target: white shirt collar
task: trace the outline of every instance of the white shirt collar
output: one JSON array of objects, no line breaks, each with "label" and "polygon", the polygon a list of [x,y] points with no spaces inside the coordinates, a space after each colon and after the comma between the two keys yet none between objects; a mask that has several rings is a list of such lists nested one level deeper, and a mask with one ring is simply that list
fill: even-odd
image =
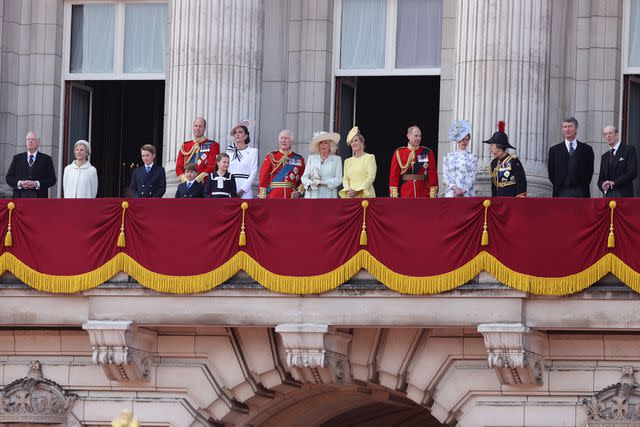
[{"label": "white shirt collar", "polygon": [[616,144],[612,147],[614,151],[614,156],[618,151],[619,147],[621,143],[620,139]]},{"label": "white shirt collar", "polygon": [[577,139],[572,140],[574,141],[569,141],[565,139],[565,145],[568,151],[569,149],[570,151],[570,144],[573,144],[574,146],[574,150],[577,149]]}]

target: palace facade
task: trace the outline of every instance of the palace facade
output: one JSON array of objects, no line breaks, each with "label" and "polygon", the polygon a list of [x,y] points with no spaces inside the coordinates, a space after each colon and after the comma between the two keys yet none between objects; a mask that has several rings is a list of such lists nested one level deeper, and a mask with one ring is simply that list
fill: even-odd
[{"label": "palace facade", "polygon": [[[40,134],[42,151],[53,156],[59,183],[76,139],[88,139],[92,145],[91,163],[99,170],[99,197],[122,197],[143,143],[155,144],[169,180],[167,195],[176,190],[175,163],[180,142],[191,139],[191,123],[197,115],[208,119],[207,136],[227,145],[229,127],[242,118],[257,120],[250,137],[262,157],[276,147],[278,131],[290,128],[296,135],[295,151],[307,156],[307,144],[317,130],[334,130],[344,137],[352,126],[358,124],[378,162],[377,194],[386,195],[389,162],[394,149],[406,143],[406,128],[417,123],[423,131],[423,142],[441,157],[452,148],[446,133],[453,120],[468,119],[473,125],[471,149],[479,158],[478,194],[489,194],[489,153],[482,141],[489,138],[501,119],[528,175],[530,196],[551,195],[546,166],[548,147],[562,140],[561,121],[574,115],[580,123],[578,138],[594,147],[597,175],[600,155],[607,150],[601,131],[609,123],[619,127],[624,142],[640,146],[640,0],[0,0],[0,176],[5,176],[13,154],[24,150],[24,137],[30,129]],[[143,426],[335,426],[619,426],[640,424],[640,395],[634,373],[640,368],[638,294],[611,274],[593,279],[594,286],[573,295],[543,295],[517,288],[484,272],[452,290],[416,295],[394,291],[363,269],[327,293],[276,293],[242,270],[206,292],[169,294],[144,286],[127,271],[115,272],[100,285],[70,293],[47,292],[13,270],[7,260],[0,281],[0,349],[1,425],[107,426],[124,409],[132,410]],[[0,191],[7,197],[11,190],[1,178]],[[342,141],[340,155],[351,155]],[[59,184],[50,196],[62,196]],[[72,254],[81,266],[84,254]]]}]

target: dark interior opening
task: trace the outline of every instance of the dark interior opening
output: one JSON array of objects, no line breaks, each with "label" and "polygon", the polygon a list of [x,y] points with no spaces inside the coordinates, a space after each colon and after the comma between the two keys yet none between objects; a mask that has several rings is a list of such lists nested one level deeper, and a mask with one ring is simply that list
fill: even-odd
[{"label": "dark interior opening", "polygon": [[[636,119],[640,114],[640,76],[636,75],[625,75],[623,123],[621,131],[621,141],[635,147],[636,152],[640,152],[640,122]],[[640,184],[634,181],[634,197],[640,197]]]},{"label": "dark interior opening", "polygon": [[[146,144],[153,144],[156,149],[156,164],[162,164],[164,100],[165,81],[88,81],[81,83],[86,93],[91,92],[91,110],[83,107],[78,108],[82,98],[78,96],[74,98],[74,91],[80,91],[72,87],[67,119],[70,120],[66,153],[69,157],[65,164],[73,161],[73,144],[79,139],[88,139],[88,114],[91,118],[91,164],[96,168],[98,176],[98,197],[126,197],[131,175],[132,169],[141,165],[140,147]],[[86,123],[86,126],[78,126],[79,122]]]},{"label": "dark interior opening", "polygon": [[[344,142],[353,117],[348,104],[355,98],[355,123],[365,138],[365,151],[375,155],[377,163],[377,173],[374,185],[377,197],[386,197],[390,194],[388,189],[390,164],[395,149],[407,144],[407,129],[414,124],[421,128],[422,136],[422,145],[434,150],[437,159],[439,111],[440,76],[384,76],[382,77],[365,77],[349,78],[345,83],[345,77],[338,81],[338,86],[340,99],[336,113],[338,129]],[[345,158],[351,154],[345,143],[339,153]]]}]

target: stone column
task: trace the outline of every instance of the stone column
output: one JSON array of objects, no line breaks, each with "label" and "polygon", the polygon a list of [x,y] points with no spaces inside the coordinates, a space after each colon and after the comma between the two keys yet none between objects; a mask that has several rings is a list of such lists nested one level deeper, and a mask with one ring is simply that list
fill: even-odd
[{"label": "stone column", "polygon": [[55,198],[56,190],[60,189],[62,165],[59,163],[60,143],[59,139],[61,114],[60,108],[62,49],[62,33],[63,1],[42,2],[11,0],[0,0],[0,190],[0,197],[10,195],[12,190],[5,182],[5,176],[14,154],[25,150],[24,140],[27,132],[32,130],[39,134],[41,141],[40,150],[52,156],[58,179],[58,186],[50,191],[50,196]]},{"label": "stone column", "polygon": [[510,141],[517,149],[516,153],[522,161],[527,174],[529,195],[536,196],[547,195],[551,193],[546,171],[547,153],[548,104],[549,94],[551,38],[551,0],[531,0],[524,2],[505,0],[458,0],[456,58],[455,68],[456,78],[455,87],[454,118],[470,120],[473,126],[472,149],[479,157],[479,171],[476,190],[480,195],[489,194],[489,183],[488,166],[491,160],[488,148],[482,141],[488,139],[497,128],[497,120],[505,120]]},{"label": "stone column", "polygon": [[[170,32],[166,98],[166,120],[163,156],[169,184],[167,194],[176,189],[175,163],[180,143],[192,138],[191,129],[193,119],[198,116],[204,116],[208,123],[207,136],[226,145],[229,128],[240,119],[246,118],[258,120],[261,88],[263,29],[263,0],[173,0],[170,4]],[[256,144],[256,134],[257,125],[252,134],[252,144]]]}]

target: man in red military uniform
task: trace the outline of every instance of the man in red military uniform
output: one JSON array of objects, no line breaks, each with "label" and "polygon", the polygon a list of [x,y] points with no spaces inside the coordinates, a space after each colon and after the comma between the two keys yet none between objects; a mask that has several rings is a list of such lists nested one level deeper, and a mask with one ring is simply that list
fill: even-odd
[{"label": "man in red military uniform", "polygon": [[398,148],[394,153],[391,164],[390,171],[390,196],[395,198],[399,197],[404,198],[429,197],[433,198],[437,197],[438,189],[438,179],[435,158],[433,151],[426,147],[420,146],[421,138],[421,131],[417,126],[413,126],[408,129],[407,137],[409,142],[407,146]]},{"label": "man in red military uniform", "polygon": [[259,182],[258,198],[301,198],[304,191],[304,187],[301,182],[301,178],[304,172],[305,166],[304,158],[298,154],[294,153],[291,149],[294,140],[293,133],[288,130],[282,130],[279,135],[279,150],[270,152],[266,157],[261,168]]},{"label": "man in red military uniform", "polygon": [[220,152],[220,147],[218,143],[212,140],[208,140],[204,136],[206,129],[206,121],[203,117],[198,117],[194,120],[192,129],[194,138],[193,140],[182,143],[178,153],[176,164],[176,175],[183,184],[187,180],[184,168],[186,164],[192,163],[196,165],[197,173],[196,180],[201,183],[215,170],[216,164],[215,158]]}]

